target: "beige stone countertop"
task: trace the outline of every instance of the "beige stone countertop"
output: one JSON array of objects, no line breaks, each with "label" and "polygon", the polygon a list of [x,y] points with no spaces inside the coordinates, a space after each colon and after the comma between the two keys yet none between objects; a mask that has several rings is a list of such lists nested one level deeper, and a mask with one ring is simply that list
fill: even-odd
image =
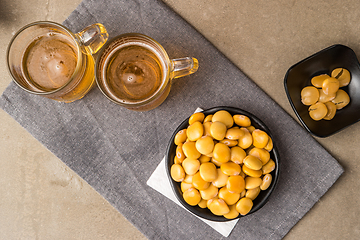
[{"label": "beige stone countertop", "polygon": [[[289,67],[310,55],[334,44],[343,44],[352,48],[360,57],[360,1],[350,0],[337,1],[333,0],[324,1],[266,0],[255,1],[235,0],[220,1],[212,0],[163,0],[172,8],[182,16],[199,31],[290,114],[293,118],[297,119],[287,99],[283,85],[285,73]],[[36,140],[6,113],[0,109],[0,239],[144,239],[146,238],[92,188]],[[360,122],[330,137],[324,138],[316,138],[339,162],[346,171],[331,188],[283,239],[289,240],[310,239],[356,239],[360,234],[360,166]],[[27,23],[39,20],[49,20],[62,23],[81,1],[77,0],[52,1],[48,0],[2,0],[0,4],[0,41],[1,45],[0,72],[2,78],[0,82],[0,94],[4,91],[11,80],[6,67],[5,57],[7,45],[15,32]]]}]

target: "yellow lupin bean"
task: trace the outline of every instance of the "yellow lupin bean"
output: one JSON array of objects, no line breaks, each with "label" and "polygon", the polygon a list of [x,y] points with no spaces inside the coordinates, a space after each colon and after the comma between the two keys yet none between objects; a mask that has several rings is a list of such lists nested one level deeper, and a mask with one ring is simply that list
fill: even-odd
[{"label": "yellow lupin bean", "polygon": [[212,122],[205,122],[204,124],[203,122],[204,131],[203,136],[211,136],[211,134],[210,127],[211,129]]},{"label": "yellow lupin bean", "polygon": [[261,177],[263,175],[262,170],[254,170],[249,168],[245,165],[242,165],[242,171],[247,175],[254,177]]},{"label": "yellow lupin bean", "polygon": [[218,195],[218,191],[219,191],[217,187],[211,184],[210,184],[208,188],[204,190],[200,190],[200,194],[202,198],[202,199],[207,200],[209,200],[213,198]]},{"label": "yellow lupin bean", "polygon": [[260,189],[262,190],[266,190],[270,185],[272,181],[272,175],[270,174],[265,174],[262,180],[262,184],[260,185]]},{"label": "yellow lupin bean", "polygon": [[231,176],[228,178],[226,186],[229,191],[233,193],[241,193],[245,188],[245,182],[244,178],[238,175],[234,176]]},{"label": "yellow lupin bean", "polygon": [[220,216],[226,214],[230,212],[230,210],[228,206],[225,202],[224,200],[220,199],[211,199],[210,201],[209,199],[208,206],[209,210],[214,214]]},{"label": "yellow lupin bean", "polygon": [[259,195],[260,191],[260,187],[255,187],[257,188],[249,189],[247,190],[245,196],[246,197],[251,199],[252,200],[253,200]]},{"label": "yellow lupin bean", "polygon": [[251,199],[246,197],[244,197],[239,200],[236,205],[236,209],[241,215],[245,215],[249,213],[251,210],[253,206],[253,203]]},{"label": "yellow lupin bean", "polygon": [[325,94],[325,93],[322,89],[318,89],[319,93],[319,101],[325,103],[334,99],[336,95],[336,93],[331,94],[327,95],[329,94]]},{"label": "yellow lupin bean", "polygon": [[263,165],[265,165],[270,159],[270,153],[266,150],[262,148],[257,148],[255,147],[251,149],[248,154],[256,157],[260,159],[261,160]]},{"label": "yellow lupin bean", "polygon": [[222,163],[223,162],[220,162],[213,158],[212,157],[210,161],[218,167],[220,167]]},{"label": "yellow lupin bean", "polygon": [[203,199],[198,203],[198,206],[201,208],[206,208],[207,206],[207,200]]},{"label": "yellow lupin bean", "polygon": [[245,197],[246,193],[247,190],[245,188],[240,194],[240,198],[241,198]]},{"label": "yellow lupin bean", "polygon": [[232,205],[236,203],[240,198],[240,193],[235,193],[229,192],[227,188],[225,186],[218,191],[218,196],[219,198],[224,200],[225,201],[227,205]]},{"label": "yellow lupin bean", "polygon": [[220,199],[218,197],[218,196],[215,197],[209,200],[207,200],[207,208],[209,208],[210,203],[214,200]]},{"label": "yellow lupin bean", "polygon": [[214,147],[214,142],[212,138],[213,137],[207,136],[203,136],[197,140],[196,141],[196,148],[201,154],[205,155],[209,154],[213,151]]},{"label": "yellow lupin bean", "polygon": [[322,85],[322,90],[323,90],[325,94],[329,95],[330,94],[334,94],[339,90],[340,84],[338,80],[335,78],[331,77],[326,79],[325,79]]},{"label": "yellow lupin bean", "polygon": [[222,170],[218,168],[217,171],[217,178],[211,183],[215,186],[219,188],[220,188],[226,185],[227,183],[227,181],[229,176],[225,174],[221,171]]},{"label": "yellow lupin bean", "polygon": [[189,205],[194,206],[198,204],[201,200],[201,196],[198,190],[194,188],[191,188],[189,189],[183,193],[183,197],[184,199]]},{"label": "yellow lupin bean", "polygon": [[336,94],[336,96],[332,101],[336,106],[337,110],[341,109],[349,104],[350,100],[350,99],[349,95],[344,91],[345,90],[339,89]]},{"label": "yellow lupin bean", "polygon": [[199,112],[192,114],[190,117],[188,122],[189,124],[190,125],[197,121],[199,122],[203,122],[203,121],[205,117],[204,113],[200,112]]},{"label": "yellow lupin bean", "polygon": [[205,155],[201,155],[199,159],[197,159],[201,162],[200,163],[210,162],[211,158],[211,157]]},{"label": "yellow lupin bean", "polygon": [[324,74],[316,76],[311,79],[311,84],[316,87],[319,88],[321,88],[324,81],[325,80],[328,78],[330,78],[330,76],[326,74]]},{"label": "yellow lupin bean", "polygon": [[231,128],[226,131],[225,139],[226,138],[232,140],[237,140],[244,135],[244,132],[238,128]]},{"label": "yellow lupin bean", "polygon": [[225,124],[221,122],[213,122],[210,127],[210,133],[213,138],[220,141],[221,139],[222,141],[225,137],[227,129]]},{"label": "yellow lupin bean", "polygon": [[238,164],[242,164],[243,162],[243,160],[246,156],[246,152],[240,147],[236,146],[229,149],[231,150],[230,155],[230,160],[235,163]]},{"label": "yellow lupin bean", "polygon": [[196,159],[187,158],[182,162],[182,166],[186,174],[191,175],[193,175],[199,170],[200,166],[200,161]]},{"label": "yellow lupin bean", "polygon": [[221,122],[225,124],[227,128],[229,128],[233,126],[234,122],[232,115],[228,112],[224,110],[220,110],[215,113],[212,118],[212,122]]},{"label": "yellow lupin bean", "polygon": [[319,93],[318,89],[312,86],[306,86],[308,87],[304,87],[301,92],[301,102],[305,105],[311,105],[317,102],[319,98]]},{"label": "yellow lupin bean", "polygon": [[185,177],[185,172],[182,166],[178,164],[173,164],[171,167],[170,172],[171,176],[174,181],[179,182],[183,181]]},{"label": "yellow lupin bean", "polygon": [[182,147],[183,152],[187,158],[198,159],[201,155],[201,153],[197,151],[195,144],[195,142],[188,141],[183,144]]},{"label": "yellow lupin bean", "polygon": [[239,213],[236,209],[236,205],[235,204],[230,206],[229,207],[230,210],[229,213],[225,214],[224,215],[225,218],[230,219],[236,219],[234,218],[238,217]]},{"label": "yellow lupin bean", "polygon": [[239,126],[243,127],[247,127],[251,126],[251,122],[250,118],[244,115],[234,115],[233,118],[235,123]]},{"label": "yellow lupin bean", "polygon": [[182,146],[183,144],[182,143],[178,145],[176,149],[176,155],[175,157],[177,158],[177,162],[182,163],[185,158],[185,155],[183,151]]},{"label": "yellow lupin bean", "polygon": [[182,129],[184,130],[181,130],[176,134],[174,139],[174,143],[177,145],[184,143],[186,141],[187,137],[186,133],[186,129]]},{"label": "yellow lupin bean", "polygon": [[200,176],[200,172],[198,172],[193,176],[192,181],[192,183],[195,188],[199,190],[203,190],[207,189],[210,185],[210,182],[208,182],[202,179],[201,174]]},{"label": "yellow lupin bean", "polygon": [[183,182],[187,183],[192,184],[192,179],[194,175],[189,175],[187,174],[184,179]]},{"label": "yellow lupin bean", "polygon": [[258,148],[264,148],[267,144],[269,140],[269,137],[267,133],[259,129],[257,129],[252,132],[253,141],[253,145]]},{"label": "yellow lupin bean", "polygon": [[269,162],[262,167],[262,171],[264,175],[271,172],[275,169],[275,162],[271,159],[270,158]]},{"label": "yellow lupin bean", "polygon": [[229,175],[239,175],[241,171],[241,169],[240,165],[239,165],[235,163],[230,161],[231,162],[223,163],[220,167],[221,170],[224,174]]},{"label": "yellow lupin bean", "polygon": [[255,147],[252,145],[247,149],[246,150],[246,154],[248,155],[251,149]]},{"label": "yellow lupin bean", "polygon": [[225,163],[229,161],[230,160],[231,152],[230,148],[226,145],[222,143],[218,142],[214,147],[213,154],[213,158],[218,161],[222,163]]},{"label": "yellow lupin bean", "polygon": [[211,162],[207,162],[200,165],[200,170],[199,168],[200,175],[205,181],[210,182],[215,181],[217,179],[218,175],[216,166],[212,163]]},{"label": "yellow lupin bean", "polygon": [[351,77],[350,72],[346,69],[342,68],[337,68],[332,71],[331,76],[337,79],[338,79],[341,88],[342,87],[346,86],[350,83]]},{"label": "yellow lupin bean", "polygon": [[253,126],[248,126],[250,127],[246,127],[249,131],[251,134],[255,129],[255,127]]},{"label": "yellow lupin bean", "polygon": [[239,141],[238,146],[244,149],[246,149],[250,147],[253,143],[253,139],[252,135],[249,131],[248,129],[241,127],[243,128],[239,128],[244,132],[244,135],[243,136],[239,138],[238,143]]},{"label": "yellow lupin bean", "polygon": [[207,115],[204,120],[203,123],[210,122],[212,122],[212,119],[213,115]]},{"label": "yellow lupin bean", "polygon": [[181,164],[181,163],[177,158],[175,155],[174,160],[174,164]]},{"label": "yellow lupin bean", "polygon": [[258,177],[254,177],[248,176],[245,178],[245,189],[252,189],[258,187],[262,184],[262,179]]},{"label": "yellow lupin bean", "polygon": [[199,138],[203,136],[204,130],[203,124],[200,122],[196,121],[188,127],[186,132],[187,134],[188,139],[191,141],[195,141],[199,139]]},{"label": "yellow lupin bean", "polygon": [[258,158],[251,155],[247,155],[244,159],[243,161],[244,165],[251,169],[255,170],[259,170],[261,169],[263,165],[261,160]]},{"label": "yellow lupin bean", "polygon": [[182,181],[180,185],[181,187],[181,191],[184,192],[190,188],[194,187],[193,186],[191,183],[187,183],[183,181]]},{"label": "yellow lupin bean", "polygon": [[267,145],[266,145],[264,149],[270,152],[273,148],[273,142],[271,137],[269,135],[269,140]]},{"label": "yellow lupin bean", "polygon": [[327,113],[323,119],[328,120],[332,120],[330,119],[334,118],[335,115],[337,110],[336,105],[332,102],[327,102],[325,103],[324,103],[327,108],[328,112],[327,110]]},{"label": "yellow lupin bean", "polygon": [[327,113],[327,108],[325,104],[321,102],[318,102],[312,105],[308,108],[309,114],[312,119],[318,121],[325,117]]},{"label": "yellow lupin bean", "polygon": [[238,145],[238,141],[236,140],[224,139],[219,142],[223,143],[229,147],[233,147]]}]

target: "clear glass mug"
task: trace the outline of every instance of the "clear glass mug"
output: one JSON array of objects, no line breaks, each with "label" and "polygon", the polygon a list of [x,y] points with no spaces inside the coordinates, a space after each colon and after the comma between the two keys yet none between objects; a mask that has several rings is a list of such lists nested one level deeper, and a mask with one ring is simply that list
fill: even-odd
[{"label": "clear glass mug", "polygon": [[97,58],[95,73],[97,85],[104,95],[113,102],[131,110],[140,111],[147,111],[153,109],[163,103],[170,91],[172,78],[173,79],[191,74],[197,71],[198,67],[198,60],[192,57],[188,57],[176,59],[170,59],[164,48],[155,40],[145,35],[136,33],[129,33],[118,36],[107,43],[101,50]]},{"label": "clear glass mug", "polygon": [[104,25],[97,23],[89,26],[77,33],[73,33],[65,27],[57,23],[46,21],[30,23],[18,31],[12,39],[7,50],[7,62],[9,71],[15,83],[21,88],[27,92],[62,102],[72,102],[85,96],[95,84],[94,72],[95,64],[93,56],[105,43],[109,37]]}]

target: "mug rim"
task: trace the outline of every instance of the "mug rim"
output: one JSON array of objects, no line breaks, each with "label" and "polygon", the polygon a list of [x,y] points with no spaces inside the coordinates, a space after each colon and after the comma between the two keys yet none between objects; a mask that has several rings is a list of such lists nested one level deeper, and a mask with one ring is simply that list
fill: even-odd
[{"label": "mug rim", "polygon": [[[83,53],[80,47],[80,45],[76,36],[73,32],[66,27],[61,24],[51,21],[35,21],[24,26],[17,31],[11,39],[8,45],[6,53],[7,67],[8,70],[14,82],[22,89],[29,93],[37,95],[50,95],[58,92],[66,88],[75,78],[75,77],[80,71],[83,59],[82,54]],[[18,81],[12,72],[9,59],[10,57],[10,51],[13,44],[17,37],[27,29],[30,29],[28,28],[38,25],[42,25],[40,24],[47,25],[52,25],[60,28],[66,32],[72,39],[75,44],[77,51],[77,63],[74,71],[69,79],[65,84],[60,87],[50,91],[45,91],[41,92],[32,90],[25,87],[20,83]]]},{"label": "mug rim", "polygon": [[[170,75],[171,61],[166,51],[162,45],[154,39],[146,35],[141,33],[132,32],[130,33],[126,33],[118,35],[106,43],[100,51],[96,59],[95,64],[95,77],[96,83],[103,95],[111,101],[123,107],[131,109],[147,105],[158,98],[165,91],[167,87],[171,82]],[[103,88],[103,84],[100,83],[100,77],[102,80],[102,73],[99,69],[100,62],[104,53],[109,46],[116,41],[125,37],[138,37],[143,38],[150,41],[156,45],[161,51],[164,56],[165,63],[167,66],[167,70],[162,79],[165,79],[161,84],[154,94],[144,100],[139,101],[135,102],[124,102],[118,101],[107,94],[107,93]]]}]

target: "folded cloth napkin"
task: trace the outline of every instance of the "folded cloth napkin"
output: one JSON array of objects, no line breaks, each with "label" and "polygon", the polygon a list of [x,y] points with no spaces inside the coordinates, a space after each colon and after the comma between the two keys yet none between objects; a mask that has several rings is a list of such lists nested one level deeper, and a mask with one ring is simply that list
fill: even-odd
[{"label": "folded cloth napkin", "polygon": [[280,154],[280,176],[277,187],[269,201],[261,210],[239,220],[228,238],[233,239],[281,239],[310,209],[338,178],[343,170],[336,160],[321,146],[289,115],[199,33],[191,26],[162,2],[157,0],[105,0],[101,1],[84,0],[63,23],[75,32],[91,24],[99,21],[105,25],[111,37],[128,32],[139,32],[152,37],[162,44],[172,58],[192,56],[199,60],[200,68],[195,74],[174,81],[169,97],[160,107],[148,112],[134,112],[123,108],[107,100],[96,87],[82,99],[70,104],[61,103],[25,93],[12,82],[0,97],[0,106],[45,146],[86,181],[144,234],[148,239],[220,239],[224,237],[208,225],[150,187],[146,183],[164,155],[169,140],[176,126],[199,106],[204,109],[217,106],[232,106],[246,110],[257,116],[269,127]]}]

